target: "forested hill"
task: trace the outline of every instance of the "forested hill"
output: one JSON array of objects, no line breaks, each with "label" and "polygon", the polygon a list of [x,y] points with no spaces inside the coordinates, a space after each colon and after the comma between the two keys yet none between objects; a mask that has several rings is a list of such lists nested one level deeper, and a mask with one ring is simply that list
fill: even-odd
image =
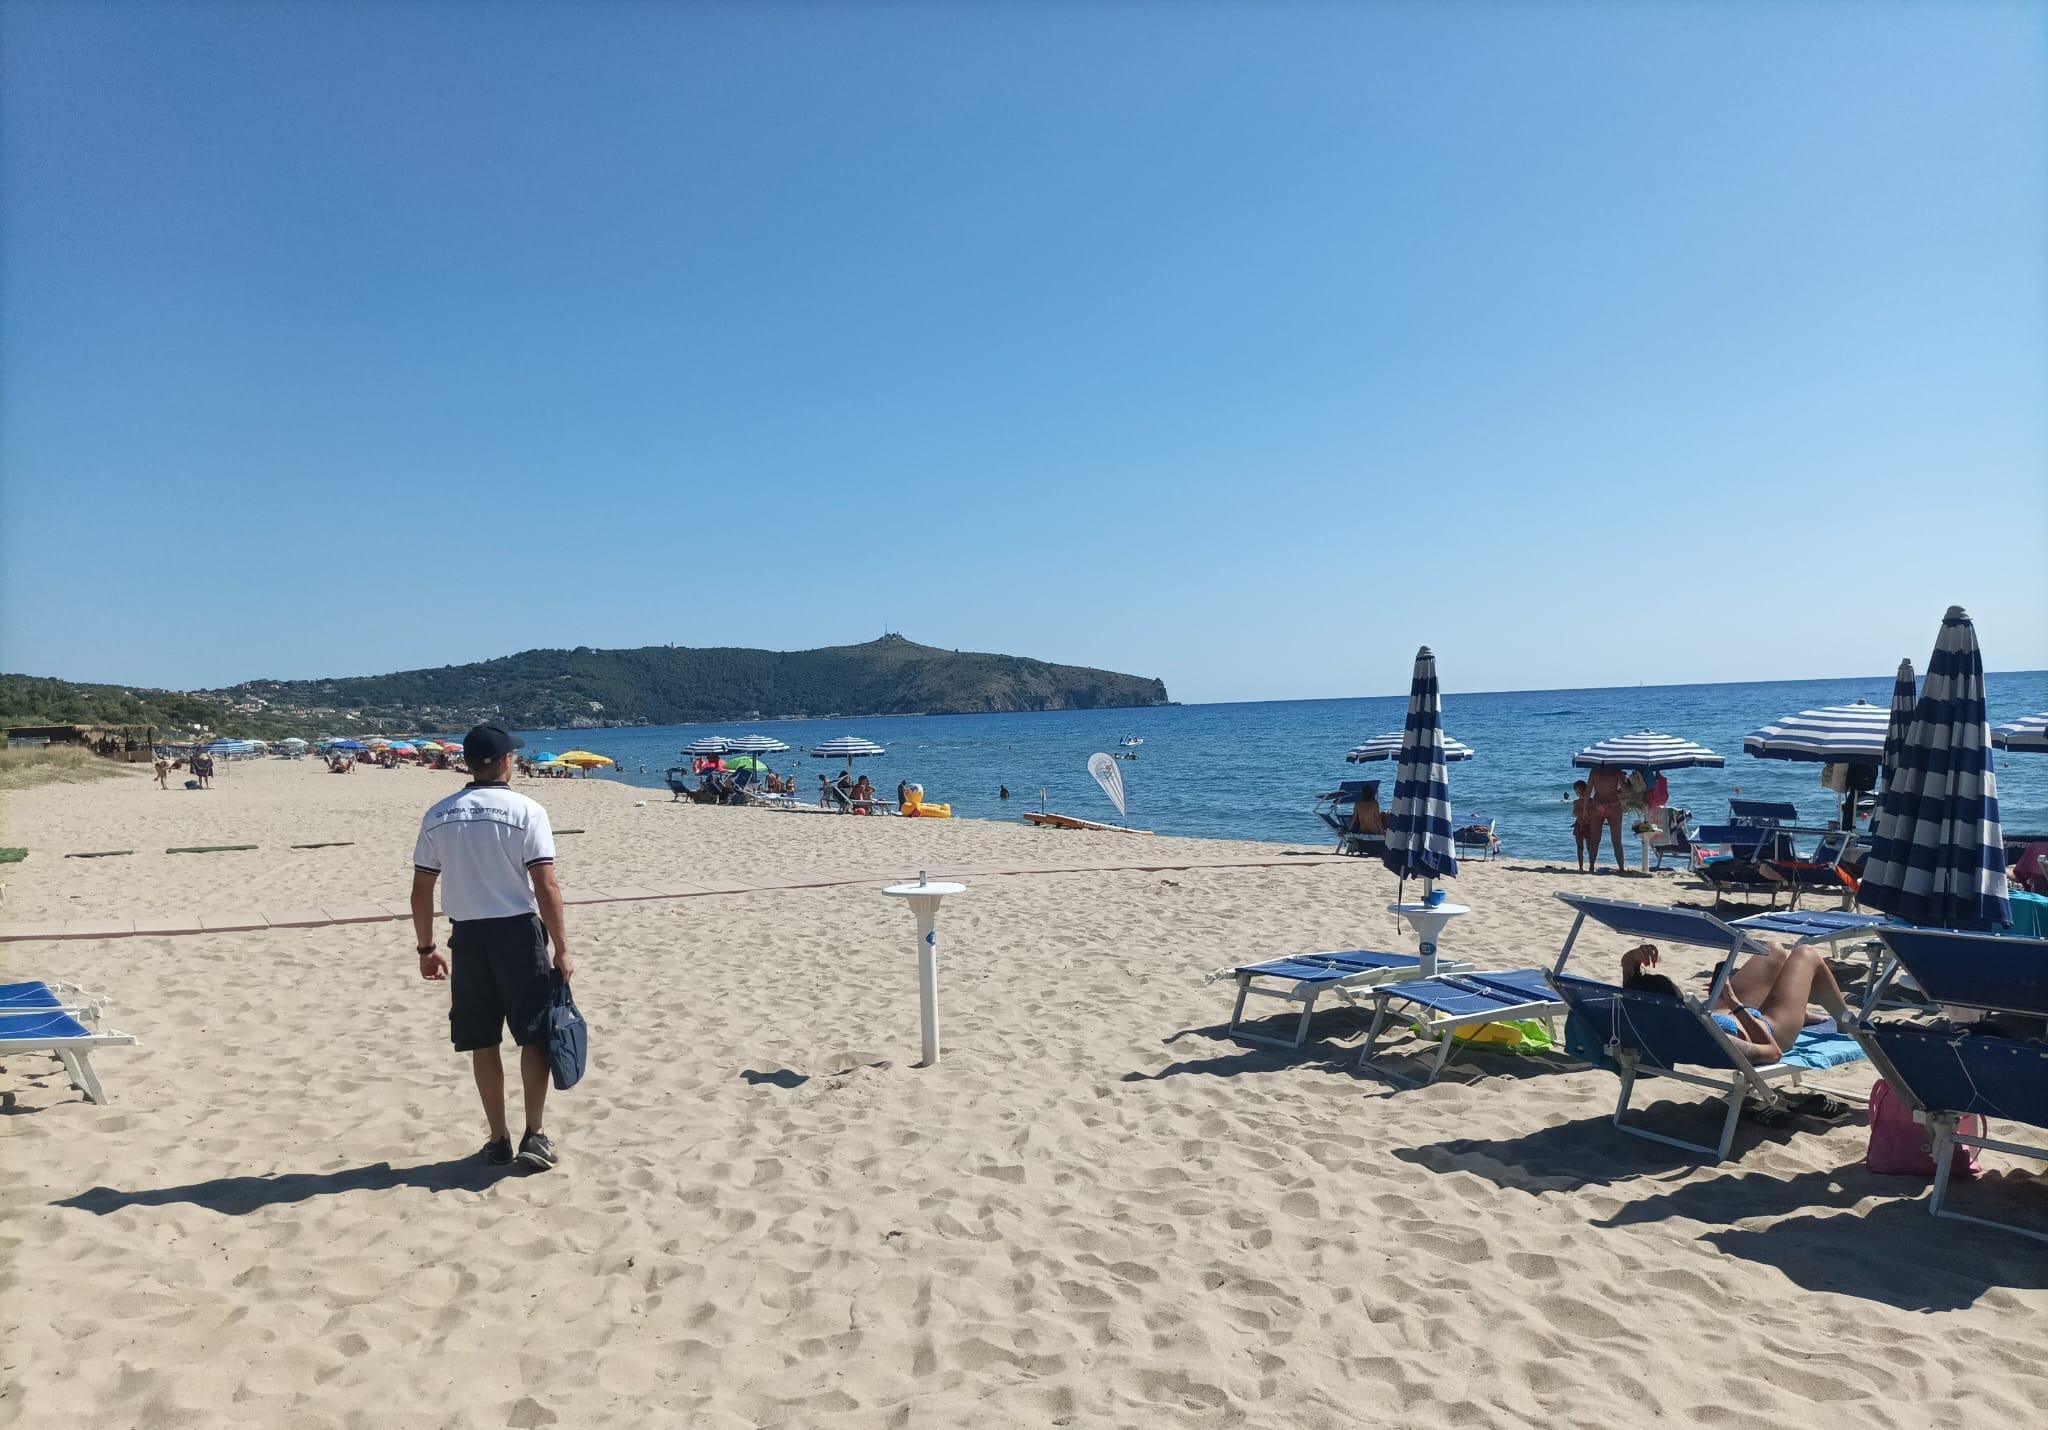
[{"label": "forested hill", "polygon": [[944,650],[890,635],[866,644],[794,652],[665,646],[622,649],[535,650],[484,662],[376,676],[292,681],[255,680],[222,690],[185,693],[138,691],[13,676],[0,677],[0,723],[119,718],[182,725],[193,720],[193,703],[219,710],[211,727],[235,734],[454,731],[486,718],[517,728],[688,723],[749,717],[988,712],[1143,706],[1167,703],[1166,687],[1156,679],[1003,655]]}]

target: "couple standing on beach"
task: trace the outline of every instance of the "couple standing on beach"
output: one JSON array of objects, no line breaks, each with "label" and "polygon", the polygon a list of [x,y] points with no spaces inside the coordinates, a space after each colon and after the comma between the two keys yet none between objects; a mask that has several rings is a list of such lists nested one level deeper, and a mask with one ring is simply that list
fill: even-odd
[{"label": "couple standing on beach", "polygon": [[[566,984],[573,976],[550,822],[542,805],[508,787],[520,739],[495,725],[477,725],[464,738],[463,749],[472,783],[432,806],[423,819],[416,845],[410,903],[422,979],[451,982],[450,1030],[455,1049],[472,1054],[474,1077],[491,1133],[481,1155],[495,1166],[518,1162],[539,1171],[555,1167],[559,1155],[542,1124],[551,1071],[548,1043],[556,977]],[[515,1151],[507,1124],[500,1042],[508,1022],[519,1051],[526,1127]],[[441,903],[452,925],[447,956],[434,940],[435,884],[445,879]]]},{"label": "couple standing on beach", "polygon": [[1624,805],[1654,811],[1668,802],[1668,785],[1663,775],[1652,772],[1624,772],[1618,769],[1601,767],[1590,770],[1589,779],[1573,782],[1573,830],[1575,858],[1581,872],[1597,872],[1600,838],[1603,828],[1610,833],[1617,871],[1625,867],[1622,837],[1622,813]]}]

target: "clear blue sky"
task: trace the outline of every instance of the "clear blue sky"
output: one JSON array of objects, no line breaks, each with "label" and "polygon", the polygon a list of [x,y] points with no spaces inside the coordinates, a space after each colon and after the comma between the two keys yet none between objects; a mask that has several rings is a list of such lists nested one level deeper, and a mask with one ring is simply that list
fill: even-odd
[{"label": "clear blue sky", "polygon": [[1949,602],[1971,608],[1993,668],[2048,667],[2048,6],[1861,4],[75,4],[16,0],[0,12],[0,669],[175,686],[438,665],[551,644],[831,644],[897,630],[932,644],[1032,654],[1162,676],[1181,700],[1368,694],[1403,689],[1416,643],[1437,648],[1448,688],[1487,689],[1862,674],[1925,658]]}]

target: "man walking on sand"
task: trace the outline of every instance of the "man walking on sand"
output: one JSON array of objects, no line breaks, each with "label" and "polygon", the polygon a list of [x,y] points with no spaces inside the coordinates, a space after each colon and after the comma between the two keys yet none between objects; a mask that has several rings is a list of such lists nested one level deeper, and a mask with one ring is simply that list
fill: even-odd
[{"label": "man walking on sand", "polygon": [[[451,981],[450,1028],[455,1049],[472,1053],[474,1075],[491,1133],[482,1158],[499,1166],[516,1160],[540,1171],[556,1166],[558,1153],[542,1127],[550,1074],[547,1042],[554,972],[567,982],[573,975],[549,818],[541,805],[507,785],[520,739],[494,724],[471,728],[462,744],[472,783],[434,805],[424,817],[416,846],[410,904],[423,979]],[[500,1042],[508,1022],[519,1051],[526,1128],[515,1152],[507,1126]],[[447,958],[434,943],[434,890],[444,876],[443,907],[452,925]]]}]

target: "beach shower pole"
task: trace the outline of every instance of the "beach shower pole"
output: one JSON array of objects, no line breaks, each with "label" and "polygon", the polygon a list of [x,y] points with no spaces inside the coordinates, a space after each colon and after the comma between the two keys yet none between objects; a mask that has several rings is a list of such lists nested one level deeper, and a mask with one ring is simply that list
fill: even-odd
[{"label": "beach shower pole", "polygon": [[917,882],[890,886],[881,891],[887,896],[907,899],[916,921],[918,945],[922,1066],[936,1066],[940,1059],[940,1043],[935,921],[943,896],[965,892],[967,886],[957,883],[929,881],[928,874],[921,871]]}]

